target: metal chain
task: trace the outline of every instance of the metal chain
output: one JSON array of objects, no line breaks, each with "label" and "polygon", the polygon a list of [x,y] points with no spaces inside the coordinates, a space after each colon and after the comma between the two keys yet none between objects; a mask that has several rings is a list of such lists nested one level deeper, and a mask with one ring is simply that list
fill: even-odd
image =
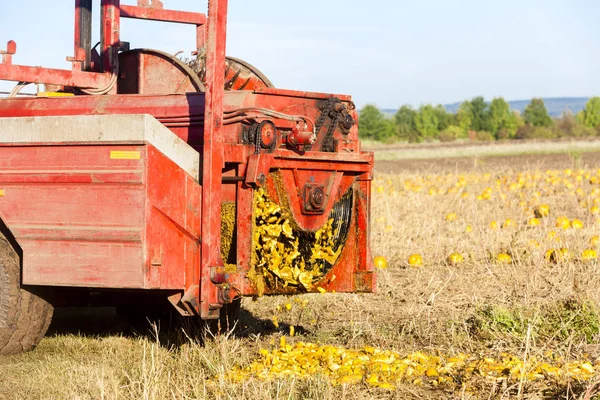
[{"label": "metal chain", "polygon": [[334,102],[332,100],[335,98],[329,98],[324,106],[320,107],[321,109],[321,113],[315,124],[315,135],[319,136],[318,135],[323,126],[325,119],[331,110],[333,106]]},{"label": "metal chain", "polygon": [[335,110],[334,106],[342,101],[337,97],[329,98],[327,104],[322,113],[321,116],[324,120],[326,116],[329,116],[331,122],[325,135],[323,139],[321,147],[321,151],[328,152],[333,152],[333,135],[336,128],[338,124],[341,113]]}]

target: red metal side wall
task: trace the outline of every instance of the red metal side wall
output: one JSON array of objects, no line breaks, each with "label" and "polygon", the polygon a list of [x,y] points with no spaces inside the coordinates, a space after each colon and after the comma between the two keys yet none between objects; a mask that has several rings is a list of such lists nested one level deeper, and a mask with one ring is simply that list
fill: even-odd
[{"label": "red metal side wall", "polygon": [[80,145],[0,146],[0,216],[12,231],[23,250],[23,284],[119,288],[183,288],[184,273],[196,263],[199,222],[200,187],[190,176],[150,145],[114,145]]}]

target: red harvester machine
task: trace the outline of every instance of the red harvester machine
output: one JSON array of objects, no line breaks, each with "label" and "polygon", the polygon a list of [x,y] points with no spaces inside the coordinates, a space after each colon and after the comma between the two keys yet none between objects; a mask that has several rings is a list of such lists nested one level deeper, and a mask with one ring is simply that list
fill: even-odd
[{"label": "red harvester machine", "polygon": [[[17,44],[10,40],[0,62],[0,80],[19,82],[7,98],[0,98],[0,344],[0,355],[32,349],[46,333],[55,306],[78,305],[144,306],[151,310],[169,302],[181,315],[217,319],[234,311],[241,297],[319,291],[372,292],[375,282],[369,248],[370,183],[373,169],[373,154],[361,151],[357,133],[357,114],[349,96],[276,89],[258,70],[243,61],[225,56],[227,0],[210,0],[207,14],[166,10],[160,1],[138,0],[137,5],[121,5],[119,0],[101,0],[101,42],[91,46],[92,0],[75,0],[75,37],[71,71],[13,64]],[[162,51],[132,48],[119,37],[122,17],[196,25],[197,49],[193,62],[186,63]],[[46,89],[35,97],[18,96],[20,89],[30,83],[44,84]]]}]

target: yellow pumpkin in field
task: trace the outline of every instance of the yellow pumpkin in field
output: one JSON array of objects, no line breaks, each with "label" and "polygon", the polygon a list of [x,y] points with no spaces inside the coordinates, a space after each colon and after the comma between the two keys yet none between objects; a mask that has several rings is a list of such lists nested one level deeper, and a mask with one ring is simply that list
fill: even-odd
[{"label": "yellow pumpkin in field", "polygon": [[388,263],[386,258],[383,256],[378,256],[374,258],[374,264],[375,268],[380,269],[385,269],[388,267]]},{"label": "yellow pumpkin in field", "polygon": [[456,221],[457,217],[457,214],[453,212],[446,215],[445,220],[451,222]]},{"label": "yellow pumpkin in field", "polygon": [[463,256],[460,254],[456,252],[454,252],[449,255],[447,259],[448,263],[455,265],[463,262],[464,260]]},{"label": "yellow pumpkin in field", "polygon": [[563,216],[559,216],[556,220],[555,226],[564,230],[569,229],[571,226],[571,222],[567,217]]},{"label": "yellow pumpkin in field", "polygon": [[502,227],[504,229],[516,227],[516,223],[514,219],[510,218],[508,218],[503,222]]},{"label": "yellow pumpkin in field", "polygon": [[496,257],[496,261],[503,264],[510,264],[512,263],[512,259],[510,255],[506,253],[499,253]]},{"label": "yellow pumpkin in field", "polygon": [[546,252],[545,257],[547,261],[555,263],[564,262],[568,261],[572,259],[572,254],[570,250],[566,248],[561,248],[559,249],[551,249],[547,251]]},{"label": "yellow pumpkin in field", "polygon": [[583,261],[592,261],[597,259],[597,254],[596,250],[592,249],[587,249],[582,252],[581,259]]},{"label": "yellow pumpkin in field", "polygon": [[584,227],[584,223],[580,220],[578,219],[574,219],[571,221],[571,225],[573,229],[581,229]]},{"label": "yellow pumpkin in field", "polygon": [[419,267],[423,265],[423,260],[421,255],[419,254],[411,254],[408,259],[408,264],[412,267]]},{"label": "yellow pumpkin in field", "polygon": [[535,226],[539,226],[540,224],[540,220],[538,218],[534,217],[533,217],[528,220],[528,226],[534,227]]},{"label": "yellow pumpkin in field", "polygon": [[538,206],[534,211],[535,216],[539,218],[547,217],[550,213],[550,208],[548,204],[542,204]]}]

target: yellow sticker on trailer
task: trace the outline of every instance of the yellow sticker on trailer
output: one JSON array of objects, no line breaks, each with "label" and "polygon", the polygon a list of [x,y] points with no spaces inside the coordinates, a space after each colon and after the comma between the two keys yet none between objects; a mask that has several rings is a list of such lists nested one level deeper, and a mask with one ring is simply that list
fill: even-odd
[{"label": "yellow sticker on trailer", "polygon": [[141,157],[140,151],[127,151],[117,150],[114,150],[110,151],[110,158],[112,159],[133,160],[139,160]]}]

